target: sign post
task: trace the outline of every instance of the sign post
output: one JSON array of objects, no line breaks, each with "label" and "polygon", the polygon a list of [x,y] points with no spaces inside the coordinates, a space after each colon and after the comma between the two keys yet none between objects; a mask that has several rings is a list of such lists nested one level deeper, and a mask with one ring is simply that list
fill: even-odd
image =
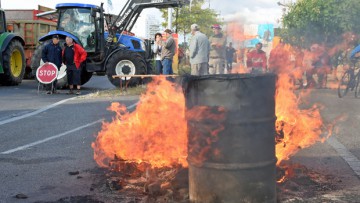
[{"label": "sign post", "polygon": [[[57,77],[58,73],[58,69],[56,65],[52,63],[45,63],[38,68],[36,72],[36,77],[38,81],[38,92],[39,94],[39,90],[40,84],[49,84],[53,82]],[[51,90],[53,88],[52,86]]]}]

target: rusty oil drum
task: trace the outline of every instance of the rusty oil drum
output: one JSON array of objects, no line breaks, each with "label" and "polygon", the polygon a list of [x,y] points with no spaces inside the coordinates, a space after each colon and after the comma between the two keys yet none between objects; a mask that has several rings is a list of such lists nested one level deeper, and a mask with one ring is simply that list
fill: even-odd
[{"label": "rusty oil drum", "polygon": [[[276,180],[275,175],[276,171],[275,142],[275,90],[276,76],[271,74],[252,75],[248,74],[226,75],[189,76],[185,89],[187,112],[195,107],[204,106],[211,108],[224,107],[226,112],[223,121],[209,119],[206,121],[188,120],[188,134],[189,190],[190,202],[201,203],[234,203],[247,202],[255,203],[259,202],[264,203],[276,202]],[[221,124],[224,128],[217,134],[217,138],[213,139],[207,128]],[[205,159],[199,162],[199,156]],[[199,147],[207,148],[205,150],[198,149]],[[199,134],[204,137],[199,139]]]}]

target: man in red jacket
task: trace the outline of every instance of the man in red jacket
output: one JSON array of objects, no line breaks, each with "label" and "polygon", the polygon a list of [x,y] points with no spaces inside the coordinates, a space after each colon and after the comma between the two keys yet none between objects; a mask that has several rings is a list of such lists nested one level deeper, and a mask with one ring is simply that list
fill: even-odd
[{"label": "man in red jacket", "polygon": [[67,68],[66,73],[67,71],[67,77],[70,90],[68,94],[74,94],[74,85],[76,85],[77,90],[76,95],[80,95],[81,76],[82,66],[81,68],[81,63],[85,61],[87,56],[87,54],[85,50],[79,45],[73,42],[73,39],[70,37],[66,37],[66,42],[65,47],[62,54],[63,56],[63,61]]},{"label": "man in red jacket", "polygon": [[251,73],[263,73],[266,71],[267,63],[267,59],[266,54],[262,49],[262,42],[261,44],[260,42],[256,44],[256,49],[252,51],[247,54],[247,59],[246,64],[247,62],[247,68],[250,69]]}]

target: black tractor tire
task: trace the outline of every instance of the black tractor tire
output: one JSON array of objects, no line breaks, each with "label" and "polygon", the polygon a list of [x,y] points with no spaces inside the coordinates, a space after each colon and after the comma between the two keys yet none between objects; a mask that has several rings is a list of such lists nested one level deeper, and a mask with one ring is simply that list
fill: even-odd
[{"label": "black tractor tire", "polygon": [[12,40],[8,45],[3,53],[2,57],[3,61],[3,66],[4,74],[0,74],[0,83],[3,85],[11,86],[12,85],[17,85],[21,83],[25,72],[26,62],[24,49],[20,41],[16,40]]},{"label": "black tractor tire", "polygon": [[86,68],[87,67],[83,66],[81,74],[81,85],[82,85],[88,82],[91,78],[93,74],[93,72],[87,72]]},{"label": "black tractor tire", "polygon": [[[106,64],[106,74],[110,82],[115,86],[120,87],[120,79],[118,78],[114,78],[111,76],[118,75],[129,75],[130,79],[128,83],[128,86],[134,86],[140,83],[140,78],[131,77],[131,75],[145,75],[146,73],[146,63],[142,56],[139,53],[128,50],[121,50],[111,55],[107,63]],[[123,80],[123,85],[125,85],[125,77]]]},{"label": "black tractor tire", "polygon": [[106,72],[96,72],[95,74],[98,76],[105,76],[106,74]]},{"label": "black tractor tire", "polygon": [[42,43],[38,46],[36,48],[32,56],[31,61],[30,68],[31,66],[32,72],[36,79],[36,72],[40,65],[43,65],[41,64],[42,58],[41,60],[42,52],[42,51],[47,44],[51,42],[51,40],[49,40]]},{"label": "black tractor tire", "polygon": [[32,69],[30,67],[26,67],[25,72],[23,79],[31,79],[35,78],[35,77],[32,72]]}]

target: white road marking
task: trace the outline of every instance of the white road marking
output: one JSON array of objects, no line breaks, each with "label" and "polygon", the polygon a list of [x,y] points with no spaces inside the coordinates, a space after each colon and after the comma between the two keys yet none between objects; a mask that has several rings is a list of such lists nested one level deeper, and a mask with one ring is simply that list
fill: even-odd
[{"label": "white road marking", "polygon": [[327,139],[327,143],[331,145],[337,152],[347,163],[357,176],[360,177],[360,160],[355,156],[341,143],[333,136],[331,136],[331,137]]},{"label": "white road marking", "polygon": [[137,102],[127,107],[127,109],[131,109],[137,106],[139,102]]},{"label": "white road marking", "polygon": [[58,138],[62,137],[69,134],[85,128],[101,122],[105,119],[101,119],[96,121],[79,127],[63,133],[61,133],[57,135],[43,139],[38,141],[21,146],[7,151],[1,152],[0,154],[9,154],[26,149],[45,142]]},{"label": "white road marking", "polygon": [[[59,138],[77,131],[104,121],[104,119],[101,119],[96,121],[79,127],[54,136],[50,137],[40,140],[24,145],[19,147],[2,152],[0,154],[9,154],[26,149],[43,143],[51,140]],[[137,102],[127,107],[127,109],[131,109],[135,107],[139,103]]]},{"label": "white road marking", "polygon": [[32,116],[39,114],[45,111],[62,104],[66,102],[76,98],[77,97],[73,97],[68,99],[62,100],[60,101],[45,107],[34,111],[20,116],[18,116],[8,119],[1,121],[0,120],[0,125],[2,125],[16,121]]}]

